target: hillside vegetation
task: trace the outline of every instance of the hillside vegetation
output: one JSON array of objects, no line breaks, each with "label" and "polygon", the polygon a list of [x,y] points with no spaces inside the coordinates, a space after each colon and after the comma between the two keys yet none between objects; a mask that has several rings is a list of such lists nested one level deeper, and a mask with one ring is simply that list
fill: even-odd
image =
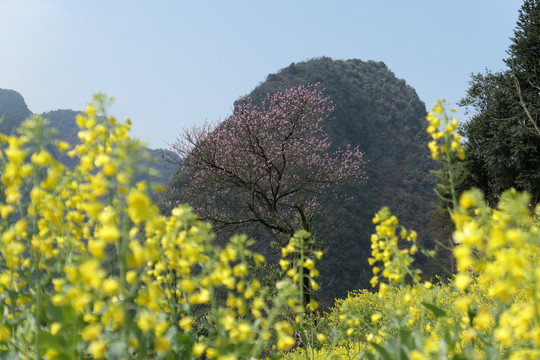
[{"label": "hillside vegetation", "polygon": [[[427,235],[429,227],[431,205],[435,199],[433,190],[434,182],[428,171],[435,166],[426,147],[422,145],[428,138],[424,128],[426,110],[416,93],[404,80],[399,79],[381,62],[354,60],[341,61],[324,57],[288,66],[277,73],[268,75],[267,79],[249,94],[256,101],[267,94],[302,85],[320,83],[326,96],[332,101],[335,107],[330,119],[322,123],[334,147],[359,146],[368,162],[365,166],[367,181],[337,189],[347,200],[330,195],[323,198],[324,217],[314,218],[314,233],[317,240],[322,242],[327,255],[320,266],[322,289],[319,296],[330,301],[336,297],[344,297],[349,290],[369,287],[370,271],[367,259],[371,250],[369,240],[372,229],[371,216],[384,205],[390,206],[406,227],[417,230],[419,234]],[[174,204],[176,200],[191,203],[193,199],[183,198],[179,190],[188,179],[181,172],[171,182],[167,194],[169,203]],[[429,248],[428,236],[421,239]],[[258,230],[256,239],[264,235]]]}]

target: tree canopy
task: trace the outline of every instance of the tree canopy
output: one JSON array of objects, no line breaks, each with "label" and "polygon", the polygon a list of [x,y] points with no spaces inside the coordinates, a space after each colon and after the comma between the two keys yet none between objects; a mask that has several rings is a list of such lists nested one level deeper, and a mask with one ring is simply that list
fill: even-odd
[{"label": "tree canopy", "polygon": [[531,194],[533,203],[540,202],[540,131],[539,127],[540,103],[540,0],[525,0],[521,8],[515,31],[505,59],[506,69],[495,73],[490,71],[473,75],[465,98],[461,101],[461,105],[467,106],[473,115],[469,122],[463,127],[462,132],[466,138],[467,168],[469,175],[467,187],[474,186],[482,189],[491,204],[496,203],[501,193],[505,190],[513,187]]},{"label": "tree canopy", "polygon": [[235,104],[232,116],[214,127],[210,124],[185,131],[180,137],[174,147],[183,160],[182,169],[191,180],[186,185],[186,196],[203,219],[212,221],[216,227],[238,227],[259,224],[272,233],[282,247],[298,229],[312,231],[312,219],[316,211],[320,212],[319,196],[334,186],[365,180],[363,155],[358,146],[330,151],[330,141],[321,124],[329,118],[333,105],[323,96],[320,86],[316,84],[292,88],[266,95],[257,105],[251,97],[240,98]]}]

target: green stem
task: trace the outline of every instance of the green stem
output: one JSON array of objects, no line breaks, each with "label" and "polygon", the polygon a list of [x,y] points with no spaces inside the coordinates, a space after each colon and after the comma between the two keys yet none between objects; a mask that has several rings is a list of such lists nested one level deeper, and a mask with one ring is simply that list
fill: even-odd
[{"label": "green stem", "polygon": [[[39,252],[34,253],[32,250],[31,237],[28,237],[28,244],[31,258],[31,262],[35,267],[36,304],[36,317],[35,322],[36,332],[35,343],[36,359],[41,359],[40,345],[41,339],[41,332],[40,330],[42,314],[42,293],[41,274],[40,263],[41,257]],[[43,138],[41,122],[39,122],[35,129],[36,143],[37,146],[36,153],[41,152]],[[33,170],[33,187],[34,189],[39,187],[39,182],[40,168],[34,163]],[[37,224],[37,211],[32,218],[32,237],[39,231]]]},{"label": "green stem", "polygon": [[263,335],[269,332],[271,327],[274,323],[276,318],[281,312],[283,306],[286,302],[286,299],[284,299],[279,294],[276,300],[275,300],[266,322],[260,333],[250,354],[250,358],[258,359],[260,354],[262,350],[263,344],[267,341],[263,339]]},{"label": "green stem", "polygon": [[[126,256],[129,228],[128,230],[129,220],[124,213],[122,221],[122,229],[120,238],[116,242],[115,246],[117,251],[120,283],[120,299],[122,304],[125,322],[131,316],[129,312],[127,294],[128,293],[126,278]],[[122,333],[124,358],[129,358],[128,343],[129,345],[129,327],[125,324],[123,324]]]},{"label": "green stem", "polygon": [[40,347],[41,335],[40,327],[42,315],[42,303],[41,299],[43,295],[42,294],[41,278],[40,263],[40,258],[38,255],[36,265],[36,298],[37,296],[36,303],[36,337],[35,341],[36,351],[36,359],[41,359]]},{"label": "green stem", "polygon": [[[423,254],[432,260],[444,271],[447,276],[453,277],[454,275],[438,260],[436,256],[432,255],[424,246],[420,244],[416,244],[419,248]],[[444,246],[445,250],[452,250],[448,248]]]},{"label": "green stem", "polygon": [[[452,198],[453,209],[457,209],[458,202],[457,201],[457,197],[455,189],[454,177],[453,170],[453,164],[451,154],[451,142],[450,140],[451,134],[448,134],[445,130],[445,136],[444,134],[446,148],[445,152],[448,168],[448,173]],[[449,122],[448,116],[444,112],[444,119],[445,127]]]},{"label": "green stem", "polygon": [[[300,254],[299,267],[298,265],[299,271],[299,280],[298,282],[299,296],[303,306],[303,311],[299,315],[300,319],[299,324],[301,337],[302,336],[307,344],[307,334],[304,327],[304,320],[305,314],[308,310],[308,305],[306,300],[305,291],[306,291],[304,283],[304,260],[305,256],[304,251],[304,236],[299,236],[300,244]],[[305,352],[305,359],[309,360],[309,355],[307,349]]]}]

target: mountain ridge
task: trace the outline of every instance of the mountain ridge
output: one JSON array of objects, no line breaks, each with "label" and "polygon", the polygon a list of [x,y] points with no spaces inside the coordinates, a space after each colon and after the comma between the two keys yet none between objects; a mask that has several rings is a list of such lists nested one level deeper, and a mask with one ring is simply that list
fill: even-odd
[{"label": "mountain ridge", "polygon": [[[0,89],[0,117],[4,117],[0,125],[0,132],[6,134],[11,134],[19,125],[33,113],[28,107],[22,94],[13,89]],[[75,121],[76,115],[82,112],[69,109],[57,109],[38,114],[51,122],[50,126],[58,131],[57,138],[66,141],[72,145],[79,143],[78,134],[79,129]],[[163,184],[168,182],[179,166],[166,160],[161,154],[170,152],[166,149],[151,149],[147,148],[154,162],[153,166],[159,171],[160,176],[154,180]],[[68,166],[73,166],[76,161],[63,154],[59,154],[55,149],[49,149],[55,153],[53,154]]]}]

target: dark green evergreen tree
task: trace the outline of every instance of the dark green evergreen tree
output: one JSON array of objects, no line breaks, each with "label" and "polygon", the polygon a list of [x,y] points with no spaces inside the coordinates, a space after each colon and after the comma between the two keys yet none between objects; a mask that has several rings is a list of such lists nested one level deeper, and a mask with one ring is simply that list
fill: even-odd
[{"label": "dark green evergreen tree", "polygon": [[512,42],[507,52],[509,57],[504,61],[508,68],[496,73],[473,74],[467,94],[460,104],[472,109],[473,115],[469,122],[463,127],[462,132],[467,140],[465,151],[469,160],[467,167],[469,175],[467,185],[482,189],[490,203],[495,204],[502,191],[512,187],[522,191],[529,191],[535,204],[540,201],[540,132],[539,128],[540,104],[540,0],[526,0],[521,7]]}]

